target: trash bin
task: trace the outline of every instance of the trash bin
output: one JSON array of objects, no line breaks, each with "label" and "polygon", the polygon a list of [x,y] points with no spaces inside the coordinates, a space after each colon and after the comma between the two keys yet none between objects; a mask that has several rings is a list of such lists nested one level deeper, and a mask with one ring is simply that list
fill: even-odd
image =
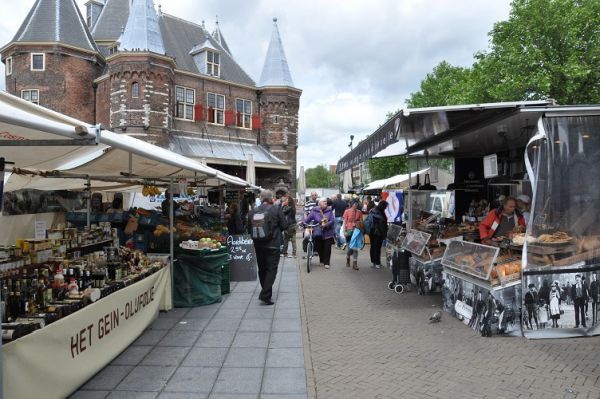
[{"label": "trash bin", "polygon": [[210,304],[221,301],[223,277],[222,276],[222,265],[228,262],[228,253],[226,249],[214,251],[186,250],[188,249],[177,248],[176,253],[176,259],[173,276],[174,282],[174,290],[173,294],[175,307],[191,307]]}]

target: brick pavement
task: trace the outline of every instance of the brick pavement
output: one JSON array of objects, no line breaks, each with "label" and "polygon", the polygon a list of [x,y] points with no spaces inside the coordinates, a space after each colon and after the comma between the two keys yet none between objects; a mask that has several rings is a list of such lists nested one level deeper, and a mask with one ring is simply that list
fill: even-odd
[{"label": "brick pavement", "polygon": [[359,258],[360,271],[346,268],[343,252],[333,249],[332,269],[317,267],[308,275],[300,263],[301,303],[309,397],[318,399],[355,398],[430,398],[583,398],[600,399],[600,337],[550,340],[530,340],[504,337],[482,338],[462,323],[445,312],[440,324],[429,324],[428,316],[441,307],[441,295],[419,296],[415,290],[400,295],[386,289],[392,273],[387,269],[373,269],[368,266],[368,250],[362,251]]}]

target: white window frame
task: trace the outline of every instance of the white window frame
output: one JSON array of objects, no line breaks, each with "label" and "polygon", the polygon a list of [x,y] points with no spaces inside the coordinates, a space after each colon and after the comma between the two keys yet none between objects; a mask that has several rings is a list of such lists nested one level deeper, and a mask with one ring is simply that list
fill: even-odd
[{"label": "white window frame", "polygon": [[[220,77],[221,66],[220,65],[220,53],[214,51],[206,50],[206,71],[207,75],[216,77]],[[210,56],[212,56],[212,61],[209,60]],[[216,74],[215,72],[216,69]]]},{"label": "white window frame", "polygon": [[[213,108],[213,122],[209,122],[217,125],[225,125],[224,111],[225,113],[225,96],[220,94],[208,92],[207,95],[207,109],[210,113],[210,108]],[[219,98],[222,98],[222,107],[219,107]],[[214,103],[211,99],[211,95],[214,96]]]},{"label": "white window frame", "polygon": [[[21,98],[25,100],[39,105],[39,89],[28,89],[24,90],[21,90]],[[37,97],[37,101],[33,101],[31,95],[34,91],[35,92]],[[25,98],[25,93],[28,93],[28,98]]]},{"label": "white window frame", "polygon": [[[236,121],[236,126],[240,128],[247,129],[252,129],[252,101],[247,99],[241,98],[236,98],[236,109],[235,107],[236,115],[235,113]],[[241,118],[241,122],[242,122],[241,126],[237,124],[237,113],[240,112]],[[243,105],[243,109],[240,111],[238,108],[238,102],[241,101]],[[249,104],[249,109],[245,109],[247,104]],[[249,112],[243,112],[247,110]]]},{"label": "white window frame", "polygon": [[[45,53],[31,53],[30,62],[30,70],[33,71],[45,71]],[[34,56],[38,56],[41,55],[42,57],[42,68],[40,69],[34,69]]]},{"label": "white window frame", "polygon": [[[175,88],[176,114],[175,118],[180,119],[193,121],[195,116],[194,114],[195,112],[194,108],[196,95],[195,94],[195,90],[191,88],[177,85]],[[180,97],[179,94],[180,90],[183,90],[183,97]],[[191,103],[189,96],[191,93]],[[182,111],[180,113],[180,105]]]},{"label": "white window frame", "polygon": [[13,61],[12,56],[8,57],[7,57],[5,61],[5,75],[8,76],[12,74],[13,66]]}]

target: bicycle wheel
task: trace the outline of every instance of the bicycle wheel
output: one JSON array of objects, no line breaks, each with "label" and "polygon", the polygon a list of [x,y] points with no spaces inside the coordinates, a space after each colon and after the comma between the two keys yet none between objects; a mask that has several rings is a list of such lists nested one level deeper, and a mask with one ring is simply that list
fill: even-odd
[{"label": "bicycle wheel", "polygon": [[310,269],[311,261],[313,254],[313,244],[310,240],[307,244],[307,252],[306,259],[307,273],[310,273]]}]

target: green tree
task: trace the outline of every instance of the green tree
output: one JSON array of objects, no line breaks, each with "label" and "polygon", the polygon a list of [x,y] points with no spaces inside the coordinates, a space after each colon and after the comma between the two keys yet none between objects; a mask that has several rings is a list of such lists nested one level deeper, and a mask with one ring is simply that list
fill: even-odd
[{"label": "green tree", "polygon": [[392,156],[394,157],[374,158],[368,160],[368,164],[369,170],[372,180],[384,179],[390,177],[400,174],[408,173],[408,164],[406,156]]},{"label": "green tree", "polygon": [[445,61],[443,61],[435,67],[431,73],[427,74],[425,79],[421,82],[419,91],[410,94],[410,98],[406,100],[407,104],[410,108],[416,108],[469,103],[472,97],[471,81],[470,77],[472,69],[453,66]]},{"label": "green tree", "polygon": [[600,0],[513,0],[508,20],[496,23],[489,35],[491,44],[487,50],[475,54],[475,62],[471,68],[455,67],[443,60],[421,83],[419,91],[412,93],[406,101],[409,107],[416,107],[508,101],[518,101],[553,98],[560,104],[600,103]]},{"label": "green tree", "polygon": [[490,34],[490,47],[488,51],[476,54],[476,63],[473,69],[473,85],[482,101],[507,101],[552,98],[561,104],[600,103],[600,0],[513,0],[509,20],[496,23]]},{"label": "green tree", "polygon": [[322,188],[332,188],[336,187],[337,183],[337,177],[335,173],[329,171],[329,169],[324,165],[319,165],[315,167],[307,169],[305,172],[306,183],[307,187]]}]

